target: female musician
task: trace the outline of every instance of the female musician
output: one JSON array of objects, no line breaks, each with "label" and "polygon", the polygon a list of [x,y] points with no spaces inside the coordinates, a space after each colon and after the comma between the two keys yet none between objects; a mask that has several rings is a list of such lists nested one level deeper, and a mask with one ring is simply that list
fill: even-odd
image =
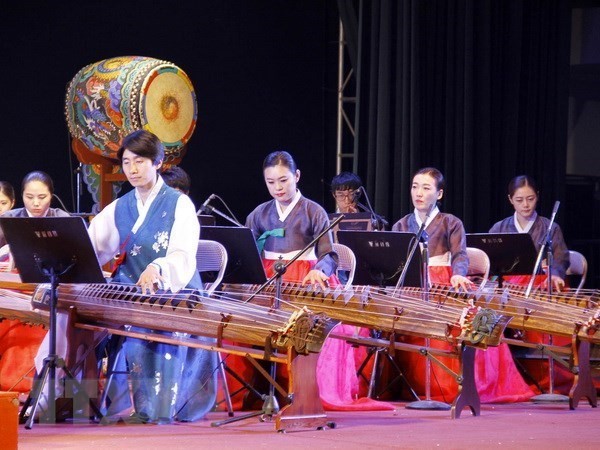
[{"label": "female musician", "polygon": [[[273,200],[260,205],[247,217],[246,224],[254,233],[260,250],[264,250],[265,268],[269,274],[273,273],[273,264],[282,256],[284,261],[291,259],[329,225],[327,213],[320,205],[302,196],[296,186],[301,176],[291,155],[283,150],[268,154],[263,164],[263,172],[266,185]],[[320,283],[324,288],[334,273],[337,266],[337,254],[333,251],[331,233],[325,233],[308,253],[303,255],[289,267],[284,275],[286,281],[309,283]]]},{"label": "female musician", "polygon": [[[0,390],[15,390],[26,394],[32,387],[32,374],[34,366],[34,358],[46,333],[45,329],[41,326],[32,326],[24,324],[16,320],[5,320],[0,323]],[[3,217],[59,217],[70,216],[67,212],[57,208],[50,207],[54,189],[53,181],[49,175],[41,171],[33,171],[26,175],[22,182],[22,196],[24,207],[15,209],[11,209],[15,201],[14,191],[11,185],[5,182],[0,182],[0,205],[9,206],[9,209],[2,212]],[[0,228],[0,247],[4,246],[2,253],[8,261],[9,266],[12,265],[8,247],[4,235]]]},{"label": "female musician", "polygon": [[[22,182],[22,196],[24,207],[20,208],[12,209],[2,214],[6,217],[66,217],[70,215],[61,209],[50,207],[54,192],[54,187],[53,182],[50,176],[44,172],[40,171],[33,171],[26,175]],[[4,236],[0,229],[0,248],[6,244]]]},{"label": "female musician", "polygon": [[[408,231],[417,233],[423,223],[428,237],[429,259],[428,263],[431,283],[440,284],[450,284],[454,288],[460,288],[467,291],[473,287],[473,283],[466,277],[468,266],[465,230],[461,220],[452,215],[440,212],[436,203],[444,197],[444,176],[438,169],[429,167],[417,171],[412,180],[411,195],[415,211],[394,224],[393,231]],[[505,343],[502,350],[490,348],[485,352],[478,351],[476,357],[475,379],[481,399],[486,402],[524,400],[534,395],[521,378]],[[457,386],[455,379],[437,367],[432,366],[434,384],[430,386],[432,398],[445,401],[456,396]],[[423,380],[425,369],[424,359],[415,353],[401,352],[400,357],[405,365],[413,370],[406,374],[415,389],[425,391]],[[458,370],[456,359],[440,358],[448,366]],[[445,347],[444,343],[432,341],[431,347]],[[406,338],[410,341],[421,340],[417,338]]]},{"label": "female musician", "polygon": [[[515,211],[514,215],[508,217],[494,224],[489,233],[527,233],[531,235],[535,247],[538,252],[546,238],[550,220],[537,214],[536,209],[539,193],[535,180],[527,175],[520,175],[513,178],[508,185],[508,199]],[[564,290],[566,272],[570,263],[569,253],[560,226],[554,222],[551,229],[552,251],[553,261],[550,275],[536,275],[534,285],[546,291],[548,285],[548,278],[550,278],[552,288],[557,292]],[[572,384],[573,376],[569,371],[559,365],[554,365],[554,388],[560,391],[567,392]],[[523,363],[526,370],[531,374],[535,374],[539,384],[549,386],[547,363],[531,360]],[[531,275],[519,275],[505,276],[503,281],[519,285],[528,285],[531,279]],[[530,342],[542,342],[549,343],[548,336],[535,332],[527,331],[524,338]],[[557,338],[552,342],[557,345],[568,345],[571,340],[567,338]]]},{"label": "female musician", "polygon": [[[302,196],[297,186],[300,179],[300,173],[292,156],[284,151],[277,151],[268,155],[263,162],[263,175],[268,190],[273,199],[258,206],[247,218],[246,225],[253,231],[263,255],[264,266],[269,276],[274,273],[273,265],[281,257],[283,261],[291,259],[326,228],[329,224],[327,213],[320,205]],[[358,390],[354,349],[343,340],[327,339],[321,351],[317,369],[317,379],[322,400],[327,408],[345,407],[353,402]],[[282,279],[292,282],[301,282],[305,284],[319,284],[324,287],[340,284],[335,275],[338,258],[332,247],[332,237],[330,231],[319,239],[314,247],[288,267]],[[344,326],[338,326],[335,333],[345,333]],[[348,333],[355,333],[356,327],[349,327]]]},{"label": "female musician", "polygon": [[[202,284],[196,268],[196,250],[199,237],[199,226],[194,207],[189,197],[166,185],[158,174],[164,158],[164,146],[154,134],[144,130],[131,133],[124,139],[118,153],[124,173],[134,189],[102,210],[90,223],[89,234],[101,264],[105,264],[118,254],[123,255],[113,278],[114,282],[136,284],[146,293],[154,294],[160,284],[165,291],[177,291],[184,287],[201,288]],[[128,338],[124,345],[134,387],[134,407],[138,418],[145,422],[168,422],[172,420],[190,421],[202,418],[213,406],[216,395],[216,354],[213,352]],[[158,331],[143,330],[150,333]]]},{"label": "female musician", "polygon": [[9,183],[5,181],[0,181],[0,215],[9,210],[13,208],[15,201],[15,195],[13,186]]},{"label": "female musician", "polygon": [[466,277],[468,266],[468,259],[466,251],[466,237],[464,227],[461,220],[450,214],[440,212],[436,203],[442,199],[444,192],[444,177],[438,169],[428,167],[417,171],[412,180],[411,195],[415,211],[401,219],[393,225],[392,231],[405,231],[417,233],[424,222],[425,230],[428,236],[429,268],[431,283],[449,283],[455,288],[462,288],[466,290],[472,287],[471,281]]},{"label": "female musician", "polygon": [[[546,234],[551,220],[537,214],[536,209],[539,192],[533,178],[527,175],[521,175],[512,179],[508,185],[508,199],[515,211],[513,215],[502,220],[492,226],[489,233],[527,233],[531,235],[535,247],[538,252],[546,238]],[[564,289],[566,272],[569,266],[569,252],[559,225],[553,223],[551,231],[553,262],[550,277],[552,281],[552,286],[557,292]],[[547,287],[547,277],[542,277],[542,288]],[[511,279],[506,281],[527,283],[528,280]]]}]

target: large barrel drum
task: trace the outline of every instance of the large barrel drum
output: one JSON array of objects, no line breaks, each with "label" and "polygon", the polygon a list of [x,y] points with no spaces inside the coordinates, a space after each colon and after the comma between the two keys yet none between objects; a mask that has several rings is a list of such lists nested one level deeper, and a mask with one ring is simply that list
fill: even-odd
[{"label": "large barrel drum", "polygon": [[197,106],[195,93],[191,82],[188,77],[181,69],[169,62],[146,57],[134,56],[127,56],[108,59],[91,64],[80,70],[71,81],[67,89],[65,109],[66,118],[71,136],[92,153],[115,160],[117,151],[123,138],[134,130],[145,129],[157,135],[166,146],[165,162],[178,163],[183,156],[184,146],[190,138],[195,128],[197,116]]}]

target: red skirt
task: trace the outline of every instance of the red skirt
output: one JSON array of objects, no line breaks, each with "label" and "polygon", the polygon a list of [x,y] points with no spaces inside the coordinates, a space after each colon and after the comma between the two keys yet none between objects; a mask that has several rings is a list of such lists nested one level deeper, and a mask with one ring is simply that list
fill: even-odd
[{"label": "red skirt", "polygon": [[[521,362],[524,369],[532,380],[530,384],[533,389],[536,383],[546,392],[550,390],[550,376],[548,358],[525,358]],[[574,381],[574,376],[571,371],[560,364],[554,362],[553,381],[553,392],[561,394],[568,395]],[[567,346],[571,345],[571,340],[569,337],[557,336],[552,337],[546,334],[535,331],[525,331],[523,334],[523,340],[527,342],[549,344],[563,346]],[[531,279],[531,275],[516,275],[504,277],[504,282],[522,286],[528,286]],[[547,279],[547,275],[536,275],[533,285],[534,288],[539,288],[543,282]]]},{"label": "red skirt", "polygon": [[0,322],[0,391],[14,391],[27,393],[31,390],[33,377],[35,373],[34,360],[39,347],[47,332],[45,328],[39,325],[35,326],[24,324],[17,320],[4,320]]},{"label": "red skirt", "polygon": [[[356,371],[368,353],[364,346],[354,347],[343,340],[327,338],[319,355],[316,371],[316,376],[319,387],[321,401],[325,409],[330,410],[394,410],[393,405],[363,397],[369,388],[357,375]],[[297,260],[288,267],[282,278],[285,282],[301,283],[305,276],[315,267],[316,261],[306,260]],[[230,355],[227,359],[227,365],[245,380],[256,386],[255,381],[263,382],[256,376],[256,371],[246,359]],[[337,334],[351,335],[358,334],[365,336],[369,334],[367,329],[341,324],[334,329]],[[277,382],[284,387],[288,386],[289,374],[285,365],[278,365],[276,374]],[[233,399],[233,409],[256,408],[260,406],[255,401],[253,405],[245,404],[241,395]],[[273,276],[275,272],[272,265],[279,261],[262,259],[268,277]],[[228,375],[228,388],[233,392],[242,387],[241,383]],[[328,280],[329,286],[336,286],[340,284],[336,275],[331,275]],[[369,366],[364,372],[371,371]],[[262,382],[262,391],[266,388]]]},{"label": "red skirt", "polygon": [[[502,344],[498,347],[491,347],[485,350],[477,350],[475,358],[475,383],[482,402],[487,403],[525,401],[535,394],[523,379],[516,367],[509,348],[506,344]],[[400,366],[405,372],[408,382],[421,397],[425,399],[426,389],[426,365],[425,358],[416,352],[398,352]],[[458,393],[458,386],[455,377],[433,362],[430,366],[430,399],[450,403],[454,400]],[[451,266],[430,266],[430,279],[433,284],[449,285],[452,274]],[[440,361],[457,374],[460,368],[458,359],[451,357],[437,357]],[[450,350],[452,345],[442,341],[430,340],[431,348]],[[402,341],[416,345],[425,345],[425,339],[409,336],[404,336]]]}]

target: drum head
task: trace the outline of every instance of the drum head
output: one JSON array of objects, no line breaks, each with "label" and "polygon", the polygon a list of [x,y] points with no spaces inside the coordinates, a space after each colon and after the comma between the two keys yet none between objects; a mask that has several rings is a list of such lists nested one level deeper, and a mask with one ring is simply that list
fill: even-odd
[{"label": "drum head", "polygon": [[195,94],[190,81],[185,73],[179,68],[172,66],[161,66],[154,69],[146,79],[142,89],[139,108],[141,124],[143,128],[157,135],[167,148],[172,147],[181,147],[188,141],[195,128],[197,115]]}]

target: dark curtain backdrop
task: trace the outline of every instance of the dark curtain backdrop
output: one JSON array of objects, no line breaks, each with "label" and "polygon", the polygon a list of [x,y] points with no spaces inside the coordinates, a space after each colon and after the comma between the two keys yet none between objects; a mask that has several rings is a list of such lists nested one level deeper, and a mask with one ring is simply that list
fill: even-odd
[{"label": "dark curtain backdrop", "polygon": [[355,149],[355,169],[364,179],[377,211],[394,221],[413,210],[410,195],[411,173],[424,166],[435,166],[445,174],[447,183],[441,209],[463,218],[467,232],[486,232],[492,224],[512,212],[506,197],[506,186],[513,176],[526,172],[536,178],[542,192],[538,212],[548,216],[555,201],[564,198],[570,27],[570,9],[568,0],[507,1],[459,0],[380,0],[354,1],[338,0],[340,15],[346,28],[350,61],[356,61],[357,102]]},{"label": "dark curtain backdrop", "polygon": [[[191,199],[199,206],[212,192],[223,198],[240,221],[257,205],[270,198],[262,176],[262,161],[268,153],[277,149],[287,149],[294,155],[302,172],[301,189],[306,196],[322,204],[332,198],[323,180],[332,178],[335,167],[335,129],[338,16],[335,0],[186,0],[170,1],[64,0],[59,2],[38,2],[34,7],[26,2],[6,1],[0,14],[0,53],[3,57],[0,83],[5,88],[0,101],[3,113],[0,123],[3,159],[0,163],[0,180],[8,180],[19,190],[22,177],[31,170],[45,170],[53,178],[57,194],[71,211],[75,211],[77,160],[71,150],[64,108],[66,86],[79,70],[89,64],[108,58],[126,55],[140,55],[171,61],[185,71],[194,85],[198,106],[198,122],[181,165],[192,177]],[[93,203],[85,185],[81,194],[82,212],[89,212]],[[225,212],[224,206],[218,201],[212,204]],[[18,194],[17,206],[23,205]],[[219,224],[229,224],[218,217]]]}]

